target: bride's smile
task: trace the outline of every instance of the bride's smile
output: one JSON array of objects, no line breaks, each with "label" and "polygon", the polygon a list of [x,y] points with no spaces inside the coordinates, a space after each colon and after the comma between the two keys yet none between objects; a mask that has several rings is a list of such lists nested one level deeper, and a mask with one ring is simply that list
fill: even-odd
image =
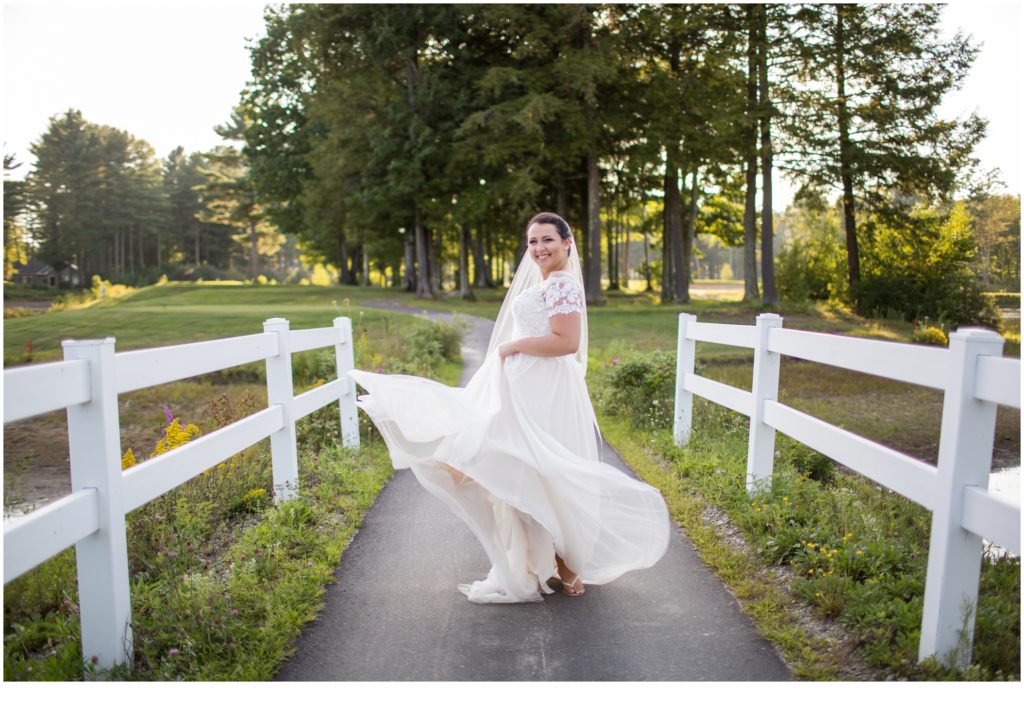
[{"label": "bride's smile", "polygon": [[551,272],[564,268],[567,262],[570,241],[562,239],[554,225],[547,223],[537,223],[530,226],[527,236],[527,243],[531,256],[541,270],[545,280]]}]

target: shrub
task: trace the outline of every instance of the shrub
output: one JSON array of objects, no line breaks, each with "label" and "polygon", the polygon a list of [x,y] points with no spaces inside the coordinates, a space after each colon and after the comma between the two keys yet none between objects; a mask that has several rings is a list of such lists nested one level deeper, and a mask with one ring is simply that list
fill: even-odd
[{"label": "shrub", "polygon": [[912,343],[943,346],[948,346],[948,338],[942,329],[932,326],[922,326],[914,330],[911,339]]},{"label": "shrub", "polygon": [[602,411],[614,415],[630,416],[635,426],[649,428],[666,428],[672,426],[674,415],[674,401],[676,366],[676,354],[663,351],[655,351],[647,353],[633,352],[619,358],[614,358],[606,364],[607,369],[600,381],[603,386],[597,394]]},{"label": "shrub", "polygon": [[777,288],[781,298],[792,301],[823,300],[841,296],[846,284],[846,260],[838,242],[827,236],[818,236],[805,241],[794,239],[788,241],[777,258],[775,270]]},{"label": "shrub", "polygon": [[861,281],[850,289],[856,312],[864,316],[898,318],[908,321],[926,317],[934,319],[952,328],[968,324],[999,328],[998,312],[990,297],[984,295],[969,266],[974,257],[976,246],[969,218],[963,206],[958,204],[946,215],[923,209],[905,213],[889,213],[886,218],[876,216],[865,221]]},{"label": "shrub", "polygon": [[798,474],[824,484],[830,484],[834,482],[836,464],[833,460],[803,444],[784,436],[777,436],[777,445],[779,449],[779,465],[786,465]]}]

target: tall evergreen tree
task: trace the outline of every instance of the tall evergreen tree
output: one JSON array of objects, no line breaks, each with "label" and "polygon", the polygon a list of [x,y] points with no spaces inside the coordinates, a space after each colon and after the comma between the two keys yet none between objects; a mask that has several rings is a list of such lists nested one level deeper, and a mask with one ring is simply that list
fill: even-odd
[{"label": "tall evergreen tree", "polygon": [[940,119],[935,112],[943,97],[963,81],[978,50],[960,33],[947,42],[941,38],[941,5],[882,4],[801,5],[794,15],[806,83],[783,125],[789,144],[784,166],[810,188],[839,187],[842,197],[850,286],[854,289],[861,278],[857,215],[863,206],[880,212],[894,205],[893,192],[947,197],[954,190],[959,172],[970,162],[972,148],[983,137],[985,124],[977,115],[962,121]]}]

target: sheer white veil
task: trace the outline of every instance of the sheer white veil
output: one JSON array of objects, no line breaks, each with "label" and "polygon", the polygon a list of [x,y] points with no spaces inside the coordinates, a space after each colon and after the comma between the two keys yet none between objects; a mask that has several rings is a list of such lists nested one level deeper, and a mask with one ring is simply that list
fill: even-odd
[{"label": "sheer white veil", "polygon": [[[512,311],[512,305],[515,299],[526,290],[545,281],[540,270],[527,249],[517,267],[508,291],[504,298],[492,332],[487,354],[494,352],[504,342],[512,340],[514,323]],[[577,282],[584,293],[582,297],[580,345],[574,357],[585,375],[587,368],[588,336],[588,318],[582,268],[574,237],[570,243],[567,263],[561,272],[569,273]]]}]

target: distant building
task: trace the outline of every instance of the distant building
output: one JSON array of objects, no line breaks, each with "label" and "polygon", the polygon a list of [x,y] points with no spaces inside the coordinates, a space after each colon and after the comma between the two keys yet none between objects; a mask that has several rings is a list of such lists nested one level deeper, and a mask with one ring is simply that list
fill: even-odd
[{"label": "distant building", "polygon": [[78,266],[70,262],[59,274],[49,264],[33,258],[24,264],[14,264],[14,270],[11,280],[17,283],[33,286],[56,288],[61,282],[75,286],[79,284]]}]

